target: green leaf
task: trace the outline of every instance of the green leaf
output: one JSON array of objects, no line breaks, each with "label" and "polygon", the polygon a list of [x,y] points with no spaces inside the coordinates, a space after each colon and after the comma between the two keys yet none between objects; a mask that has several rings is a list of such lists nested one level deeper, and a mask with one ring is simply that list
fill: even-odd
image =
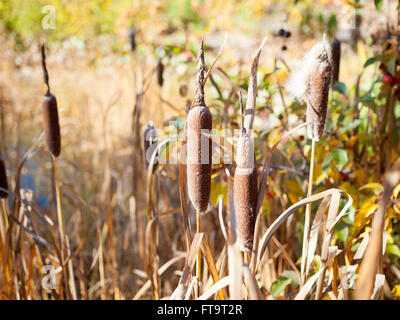
[{"label": "green leaf", "polygon": [[374,102],[374,98],[370,96],[364,96],[360,98],[360,102],[366,103],[370,103]]},{"label": "green leaf", "polygon": [[381,11],[383,3],[383,0],[374,0],[375,6],[378,11]]},{"label": "green leaf", "polygon": [[386,248],[387,252],[398,257],[400,257],[400,249],[397,245],[393,244],[387,244]]},{"label": "green leaf", "polygon": [[341,82],[339,82],[339,81],[335,83],[335,90],[341,93],[342,94],[347,95],[347,91],[348,92],[345,84]]},{"label": "green leaf", "polygon": [[377,61],[377,57],[373,57],[371,58],[370,58],[365,62],[363,67],[365,68],[370,65],[376,62]]},{"label": "green leaf", "polygon": [[395,75],[396,65],[397,55],[393,55],[387,62],[386,67],[387,65],[387,68],[391,75]]},{"label": "green leaf", "polygon": [[292,280],[289,278],[281,276],[279,276],[277,280],[276,280],[272,283],[270,288],[270,292],[272,296],[275,296],[283,292],[286,287],[286,286],[290,284]]},{"label": "green leaf", "polygon": [[332,154],[328,154],[324,159],[322,163],[322,167],[323,171],[326,171],[328,169],[333,158]]},{"label": "green leaf", "polygon": [[281,277],[285,277],[291,279],[292,283],[292,284],[299,285],[300,285],[300,280],[298,275],[295,271],[291,270],[284,270],[280,275]]},{"label": "green leaf", "polygon": [[345,243],[349,234],[349,230],[347,226],[341,223],[338,223],[335,228],[335,233],[336,235],[341,241]]},{"label": "green leaf", "polygon": [[334,149],[332,153],[333,158],[339,170],[341,170],[348,161],[348,156],[346,150],[342,149]]},{"label": "green leaf", "polygon": [[357,127],[361,124],[361,120],[357,119],[349,123],[341,129],[340,133],[342,134]]}]

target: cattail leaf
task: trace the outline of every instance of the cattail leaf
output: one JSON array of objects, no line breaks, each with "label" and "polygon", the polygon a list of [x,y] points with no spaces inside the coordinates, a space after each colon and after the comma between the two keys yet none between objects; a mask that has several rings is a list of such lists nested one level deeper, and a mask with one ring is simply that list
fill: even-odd
[{"label": "cattail leaf", "polygon": [[290,284],[291,284],[292,280],[289,278],[281,276],[279,276],[277,280],[276,280],[272,283],[270,288],[270,292],[272,296],[275,296],[279,294],[284,291],[285,288]]},{"label": "cattail leaf", "polygon": [[348,161],[348,156],[346,150],[342,149],[335,149],[332,153],[333,158],[339,170],[341,170]]}]

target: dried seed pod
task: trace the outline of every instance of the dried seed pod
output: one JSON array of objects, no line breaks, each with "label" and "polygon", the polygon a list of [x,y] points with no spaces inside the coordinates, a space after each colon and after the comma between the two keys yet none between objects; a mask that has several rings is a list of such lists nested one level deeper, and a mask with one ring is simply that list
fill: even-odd
[{"label": "dried seed pod", "polygon": [[157,75],[157,81],[159,86],[162,87],[163,85],[163,79],[164,65],[162,63],[161,58],[158,58],[156,67]]},{"label": "dried seed pod", "polygon": [[[0,187],[3,189],[8,190],[8,184],[7,180],[6,169],[4,161],[0,156]],[[2,198],[4,199],[8,197],[8,193],[6,191],[2,190],[0,190],[0,198]]]},{"label": "dried seed pod", "polygon": [[336,38],[330,42],[331,52],[331,61],[332,69],[331,84],[331,88],[334,88],[336,82],[339,81],[340,60],[341,58],[341,41]]},{"label": "dried seed pod", "polygon": [[128,32],[128,35],[130,42],[132,54],[135,51],[136,47],[136,31],[134,27],[133,27],[131,28],[130,28]]},{"label": "dried seed pod", "polygon": [[317,58],[317,63],[315,64],[306,81],[306,98],[307,104],[306,117],[307,121],[314,121],[312,124],[308,125],[307,130],[309,137],[319,141],[324,131],[328,100],[329,90],[331,82],[331,74],[332,68],[328,58],[327,52],[322,51],[320,55]]},{"label": "dried seed pod", "polygon": [[48,93],[44,97],[42,101],[43,115],[43,120],[45,135],[45,139],[47,147],[50,152],[54,157],[59,157],[61,150],[61,139],[59,121],[57,103],[56,97],[52,94]]},{"label": "dried seed pod", "polygon": [[234,200],[235,212],[237,219],[239,242],[242,251],[251,251],[253,246],[254,231],[256,218],[256,207],[257,203],[258,179],[254,161],[254,145],[249,134],[243,131],[239,137],[236,158],[237,165],[234,176]]},{"label": "dried seed pod", "polygon": [[210,196],[211,182],[212,154],[212,142],[210,138],[201,133],[207,130],[210,134],[212,127],[212,116],[204,101],[204,59],[203,42],[202,40],[199,55],[198,75],[194,107],[189,111],[187,121],[187,167],[188,189],[189,198],[197,212],[204,212],[207,208]]}]

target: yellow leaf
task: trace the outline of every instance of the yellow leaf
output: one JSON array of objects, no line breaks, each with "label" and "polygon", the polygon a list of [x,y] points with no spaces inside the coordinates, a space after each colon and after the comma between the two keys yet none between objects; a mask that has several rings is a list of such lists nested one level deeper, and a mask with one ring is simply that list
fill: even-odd
[{"label": "yellow leaf", "polygon": [[369,183],[359,188],[359,191],[366,189],[373,189],[381,191],[383,190],[383,186],[381,184],[377,183]]},{"label": "yellow leaf", "polygon": [[367,177],[366,178],[365,170],[363,169],[357,169],[354,173],[354,177],[355,179],[357,184],[359,184],[359,185],[364,183],[365,182]]},{"label": "yellow leaf", "polygon": [[400,184],[399,184],[394,188],[393,193],[393,198],[396,199],[397,199],[397,197],[400,191]]},{"label": "yellow leaf", "polygon": [[355,218],[354,225],[358,227],[359,226],[363,223],[366,218],[373,213],[378,209],[379,205],[374,203],[376,199],[376,196],[374,196],[369,198],[362,204],[358,213],[356,213]]},{"label": "yellow leaf", "polygon": [[392,294],[395,296],[393,297],[400,298],[400,285],[395,285],[392,290]]},{"label": "yellow leaf", "polygon": [[302,196],[304,193],[301,187],[296,180],[288,180],[286,184],[289,191],[291,191],[294,195],[298,196]]},{"label": "yellow leaf", "polygon": [[279,140],[280,134],[280,128],[275,128],[269,133],[267,141],[268,145],[270,148]]}]

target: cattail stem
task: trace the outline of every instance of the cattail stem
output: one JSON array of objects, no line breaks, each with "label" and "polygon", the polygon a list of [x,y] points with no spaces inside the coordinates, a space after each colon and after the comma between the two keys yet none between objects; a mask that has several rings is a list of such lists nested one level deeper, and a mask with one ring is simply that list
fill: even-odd
[{"label": "cattail stem", "polygon": [[[196,275],[199,282],[201,281],[201,249],[199,249],[197,254],[196,269],[197,270]],[[197,233],[200,233],[201,231],[201,212],[197,210],[196,215],[197,229]]]},{"label": "cattail stem", "polygon": [[65,231],[64,220],[64,216],[62,202],[62,197],[60,188],[59,183],[58,170],[56,157],[52,156],[54,172],[56,195],[57,210],[59,229],[60,235],[60,239],[62,251],[64,251],[66,240]]},{"label": "cattail stem", "polygon": [[[303,239],[302,261],[301,266],[301,286],[303,286],[305,282],[308,261],[307,261],[309,242],[309,237],[311,225],[311,203],[308,203],[306,207],[305,219]],[[307,197],[310,197],[312,195],[313,181],[313,176],[315,156],[315,148],[316,142],[314,138],[312,140],[311,158],[310,163],[309,181],[308,184],[308,190]]]}]

